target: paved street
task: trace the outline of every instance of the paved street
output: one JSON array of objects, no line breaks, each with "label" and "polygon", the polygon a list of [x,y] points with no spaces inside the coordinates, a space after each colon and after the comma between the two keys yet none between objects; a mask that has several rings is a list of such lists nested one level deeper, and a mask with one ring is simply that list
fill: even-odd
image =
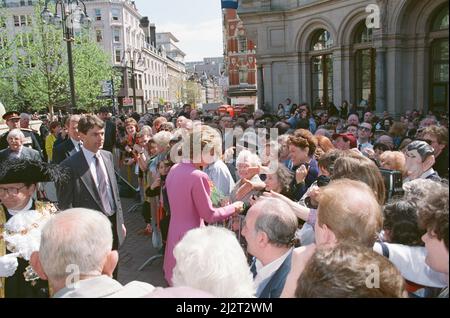
[{"label": "paved street", "polygon": [[121,283],[125,284],[131,281],[136,280],[146,282],[156,286],[167,286],[163,276],[162,265],[162,258],[158,259],[151,264],[146,266],[141,272],[137,269],[151,256],[158,254],[152,245],[150,236],[145,236],[138,233],[145,227],[145,223],[139,211],[131,212],[127,211],[137,202],[132,199],[126,198],[121,198],[122,202],[124,214],[125,223],[127,230],[127,236],[125,241],[119,251],[119,274],[118,278]]}]

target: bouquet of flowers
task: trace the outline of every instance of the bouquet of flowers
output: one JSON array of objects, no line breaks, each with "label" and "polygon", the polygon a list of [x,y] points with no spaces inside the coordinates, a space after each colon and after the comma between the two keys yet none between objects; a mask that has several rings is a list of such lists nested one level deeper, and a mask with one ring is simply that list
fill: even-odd
[{"label": "bouquet of flowers", "polygon": [[227,199],[226,198],[221,191],[217,189],[217,188],[211,180],[209,180],[210,192],[210,198],[214,207],[221,207],[222,205],[223,200]]}]

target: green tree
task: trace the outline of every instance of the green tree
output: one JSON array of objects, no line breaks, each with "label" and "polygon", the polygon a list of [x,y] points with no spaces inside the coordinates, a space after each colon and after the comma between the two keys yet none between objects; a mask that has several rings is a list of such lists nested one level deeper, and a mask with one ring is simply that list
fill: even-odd
[{"label": "green tree", "polygon": [[74,54],[73,56],[75,75],[75,82],[77,101],[81,108],[88,110],[94,110],[103,105],[106,101],[98,98],[102,93],[102,88],[101,83],[104,81],[114,79],[116,88],[120,86],[120,75],[111,65],[111,57],[107,54],[93,41],[88,32],[78,37],[73,50]]},{"label": "green tree", "polygon": [[62,39],[61,30],[52,25],[46,25],[39,17],[43,7],[38,3],[35,9],[35,19],[32,30],[32,34],[33,40],[23,48],[23,58],[27,58],[31,59],[31,66],[27,63],[18,63],[18,77],[17,81],[19,85],[21,94],[24,100],[23,103],[31,109],[39,111],[47,109],[52,115],[55,107],[62,107],[69,103],[69,90],[67,73],[65,70],[67,64],[65,59],[66,53],[65,44]]},{"label": "green tree", "polygon": [[[1,74],[11,74],[7,82],[0,80],[0,99],[8,100],[12,100],[12,108],[17,109],[26,109],[30,111],[48,110],[52,114],[55,107],[63,108],[70,103],[70,92],[67,55],[67,45],[63,38],[63,33],[61,27],[45,24],[40,17],[45,2],[41,0],[36,4],[34,18],[30,33],[16,34],[12,48],[9,52],[3,51],[13,62],[0,69]],[[96,98],[101,94],[101,81],[115,79],[116,88],[120,86],[120,78],[114,70],[110,62],[112,58],[102,50],[92,39],[89,31],[80,31],[75,36],[75,42],[73,42],[73,60],[77,106],[88,111],[92,111],[105,102]]]},{"label": "green tree", "polygon": [[195,106],[197,103],[201,102],[201,92],[200,85],[197,81],[193,80],[190,80],[186,81],[186,95],[187,103],[188,103]]},{"label": "green tree", "polygon": [[15,100],[15,93],[17,90],[13,84],[14,82],[14,73],[11,67],[13,63],[12,54],[14,47],[14,43],[8,36],[8,31],[6,26],[9,16],[6,11],[0,6],[0,99],[6,108],[7,110],[11,110],[16,109]]}]

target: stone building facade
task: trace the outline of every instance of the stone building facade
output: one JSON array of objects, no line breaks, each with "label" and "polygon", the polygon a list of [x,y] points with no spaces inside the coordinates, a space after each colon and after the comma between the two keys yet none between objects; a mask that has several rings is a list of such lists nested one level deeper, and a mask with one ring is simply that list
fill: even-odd
[{"label": "stone building facade", "polygon": [[238,13],[247,31],[247,36],[255,42],[258,77],[261,84],[258,94],[259,103],[275,111],[278,104],[289,98],[296,102],[307,102],[315,109],[324,108],[331,102],[339,106],[344,100],[363,106],[368,105],[379,113],[386,110],[397,115],[411,109],[431,110],[437,112],[448,111],[448,1],[442,0],[240,0]]},{"label": "stone building facade", "polygon": [[225,58],[226,70],[229,81],[227,96],[233,106],[248,106],[252,109],[257,108],[257,102],[256,93],[257,89],[256,68],[256,48],[254,42],[248,38],[246,30],[235,9],[223,9],[224,37]]}]

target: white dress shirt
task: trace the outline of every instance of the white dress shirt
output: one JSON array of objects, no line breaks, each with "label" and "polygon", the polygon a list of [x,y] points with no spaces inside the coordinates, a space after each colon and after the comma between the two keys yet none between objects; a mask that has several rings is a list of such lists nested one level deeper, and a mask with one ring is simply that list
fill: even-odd
[{"label": "white dress shirt", "polygon": [[19,159],[21,158],[23,146],[21,146],[19,150],[20,151],[14,152],[16,151],[11,150],[11,152],[9,156],[11,158],[15,158]]},{"label": "white dress shirt", "polygon": [[77,141],[72,138],[70,138],[70,139],[74,145],[75,148],[78,153],[81,149],[80,150],[80,145],[81,141]]},{"label": "white dress shirt", "polygon": [[[96,166],[94,156],[97,155],[83,147],[80,149],[82,150],[87,162],[96,187],[99,188],[99,183],[97,179],[97,175]],[[115,210],[115,206],[112,193],[111,182],[107,173],[106,167],[102,157],[98,152],[99,162],[100,166],[106,178],[107,182],[107,190],[108,200],[110,203],[112,210],[113,214]]]},{"label": "white dress shirt", "polygon": [[19,213],[19,212],[31,210],[31,208],[33,204],[33,200],[31,197],[28,203],[23,209],[19,210],[7,209],[8,213],[12,216],[13,216]]},{"label": "white dress shirt", "polygon": [[254,283],[257,290],[257,296],[261,293],[266,284],[263,282],[267,282],[270,277],[277,271],[292,251],[292,248],[287,251],[287,252],[277,259],[268,264],[264,266],[257,258],[255,264],[257,274],[254,279]]}]

